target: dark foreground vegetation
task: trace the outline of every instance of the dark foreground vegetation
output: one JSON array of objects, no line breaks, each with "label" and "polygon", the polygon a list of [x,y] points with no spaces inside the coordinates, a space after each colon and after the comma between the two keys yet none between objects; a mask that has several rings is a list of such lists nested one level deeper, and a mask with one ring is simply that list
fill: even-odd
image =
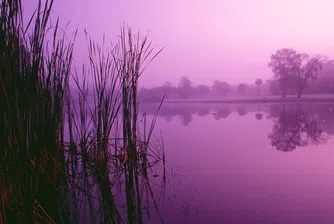
[{"label": "dark foreground vegetation", "polygon": [[[158,213],[158,203],[154,196],[149,178],[151,168],[161,161],[163,167],[165,159],[160,142],[152,141],[155,118],[146,128],[146,119],[138,116],[137,90],[139,78],[145,66],[156,56],[147,39],[132,34],[130,29],[123,28],[118,43],[106,51],[88,37],[90,66],[83,66],[82,72],[73,73],[72,61],[73,49],[76,32],[71,37],[66,35],[57,24],[49,24],[53,1],[40,1],[35,12],[30,21],[23,21],[21,0],[2,0],[0,20],[0,199],[0,223],[142,223],[144,214],[149,216],[152,209]],[[87,101],[87,92],[93,93],[93,101]],[[70,87],[70,82],[74,82],[76,88]]]}]

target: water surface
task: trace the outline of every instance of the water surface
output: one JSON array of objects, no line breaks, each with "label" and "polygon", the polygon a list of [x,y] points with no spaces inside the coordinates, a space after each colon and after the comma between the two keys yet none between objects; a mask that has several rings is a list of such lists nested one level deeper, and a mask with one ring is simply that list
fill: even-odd
[{"label": "water surface", "polygon": [[[166,223],[334,223],[334,140],[332,136],[334,132],[334,104],[249,104],[241,105],[233,104],[229,105],[221,104],[164,104],[159,113],[156,129],[162,131],[167,160],[167,185],[159,202],[162,217]],[[154,115],[157,105],[152,104],[142,104],[142,111],[150,115]],[[151,223],[158,222],[154,217]]]}]

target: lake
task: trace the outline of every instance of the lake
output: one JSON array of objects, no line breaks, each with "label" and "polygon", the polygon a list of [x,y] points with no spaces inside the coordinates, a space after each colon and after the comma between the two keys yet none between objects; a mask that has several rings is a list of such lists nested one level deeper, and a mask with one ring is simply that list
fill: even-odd
[{"label": "lake", "polygon": [[[157,133],[162,133],[164,146],[166,154],[167,178],[165,187],[155,186],[162,217],[165,223],[334,223],[334,137],[334,104],[244,104],[180,104],[164,103],[159,113],[155,129]],[[141,104],[141,111],[152,117],[159,105],[153,104]],[[159,219],[154,214],[149,223],[157,223]]]}]

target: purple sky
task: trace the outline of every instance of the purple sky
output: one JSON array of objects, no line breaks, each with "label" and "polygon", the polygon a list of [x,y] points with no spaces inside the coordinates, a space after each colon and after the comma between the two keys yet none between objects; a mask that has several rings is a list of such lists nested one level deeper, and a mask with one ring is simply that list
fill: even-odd
[{"label": "purple sky", "polygon": [[[234,84],[242,82],[253,84],[256,78],[269,79],[273,75],[267,66],[270,55],[275,52],[278,48],[289,47],[312,54],[322,54],[332,57],[334,53],[334,33],[332,26],[334,19],[334,0],[167,0],[67,0],[55,0],[53,15],[59,15],[63,25],[71,20],[71,25],[68,30],[79,28],[79,35],[76,43],[75,64],[80,65],[87,54],[87,47],[83,32],[84,28],[97,40],[101,40],[104,33],[109,40],[114,40],[119,33],[121,24],[125,23],[135,30],[139,30],[144,34],[151,29],[150,38],[154,43],[166,48],[159,57],[154,60],[147,70],[142,79],[146,86],[159,85],[165,80],[170,80],[173,84],[177,84],[180,77],[186,75],[196,84],[202,83],[210,85],[216,79]],[[31,3],[25,5],[26,12],[31,11],[36,4]]]}]

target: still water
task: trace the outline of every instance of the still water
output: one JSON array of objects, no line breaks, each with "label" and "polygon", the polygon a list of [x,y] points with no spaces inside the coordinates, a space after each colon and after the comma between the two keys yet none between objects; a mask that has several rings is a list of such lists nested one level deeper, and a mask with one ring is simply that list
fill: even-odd
[{"label": "still water", "polygon": [[[160,111],[156,125],[156,131],[162,133],[167,161],[167,176],[165,188],[157,185],[155,188],[159,195],[158,199],[161,215],[165,223],[334,223],[334,137],[334,104],[248,104],[243,105],[231,104],[172,104],[164,103]],[[142,112],[152,116],[156,111],[158,105],[150,104],[142,104]],[[153,215],[149,223],[159,223],[158,219]]]}]

